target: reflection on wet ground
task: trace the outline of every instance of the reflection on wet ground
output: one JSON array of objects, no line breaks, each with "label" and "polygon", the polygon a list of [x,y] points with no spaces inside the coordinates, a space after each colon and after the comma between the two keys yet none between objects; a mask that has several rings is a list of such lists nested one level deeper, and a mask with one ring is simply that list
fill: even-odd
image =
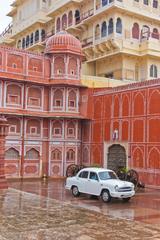
[{"label": "reflection on wet ground", "polygon": [[64,181],[51,181],[47,182],[35,181],[31,181],[17,182],[19,181],[8,184],[12,187],[5,191],[0,191],[0,240],[12,240],[16,239],[23,240],[32,240],[36,239],[41,240],[62,240],[79,240],[128,239],[152,239],[156,240],[160,239],[160,191],[147,189],[139,191],[133,199],[128,204],[118,200],[115,200],[108,204],[103,203],[101,200],[93,198],[83,195],[78,198],[73,198],[70,192],[64,190]]}]

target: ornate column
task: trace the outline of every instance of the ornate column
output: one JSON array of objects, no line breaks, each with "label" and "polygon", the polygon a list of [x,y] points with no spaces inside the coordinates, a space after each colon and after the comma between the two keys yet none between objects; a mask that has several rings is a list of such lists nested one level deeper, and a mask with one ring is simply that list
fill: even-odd
[{"label": "ornate column", "polygon": [[5,147],[5,139],[8,133],[8,127],[9,125],[7,124],[7,120],[4,116],[0,116],[0,189],[4,189],[8,188],[7,181],[5,177],[4,164]]}]

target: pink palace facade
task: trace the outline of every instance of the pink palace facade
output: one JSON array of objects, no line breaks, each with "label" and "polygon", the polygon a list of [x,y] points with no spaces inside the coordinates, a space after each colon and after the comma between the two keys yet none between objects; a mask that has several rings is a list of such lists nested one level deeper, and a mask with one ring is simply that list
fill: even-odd
[{"label": "pink palace facade", "polygon": [[83,57],[80,43],[78,39],[65,32],[61,32],[47,39],[44,54],[38,54],[1,46],[0,49],[0,112],[7,118],[9,125],[9,133],[6,140],[5,151],[5,173],[7,178],[38,178],[46,175],[50,177],[61,177],[65,176],[67,166],[72,163],[88,165],[97,164],[106,167],[114,169],[119,166],[124,166],[135,169],[139,172],[141,180],[150,186],[160,186],[160,83],[159,79],[141,82],[113,88],[95,89],[90,89],[81,84],[80,77],[82,57]]},{"label": "pink palace facade", "polygon": [[5,47],[0,47],[0,112],[6,115],[9,125],[9,134],[6,141],[5,158],[5,168],[6,176],[11,177],[40,177],[45,174],[51,177],[64,176],[68,164],[74,163],[81,159],[82,139],[82,126],[87,119],[87,101],[88,97],[87,88],[81,85],[80,79],[81,61],[82,56],[80,43],[77,39],[66,33],[62,32],[54,37],[51,37],[46,44],[45,54],[42,55]]}]

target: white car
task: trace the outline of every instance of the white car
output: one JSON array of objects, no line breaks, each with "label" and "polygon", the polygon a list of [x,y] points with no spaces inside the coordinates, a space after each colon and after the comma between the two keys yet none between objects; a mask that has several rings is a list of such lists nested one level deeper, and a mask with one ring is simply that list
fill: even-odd
[{"label": "white car", "polygon": [[112,197],[113,198],[119,198],[126,202],[130,200],[131,197],[135,195],[134,184],[130,182],[119,180],[115,172],[111,170],[103,168],[95,168],[91,167],[93,168],[85,168],[79,171],[76,176],[72,177],[68,177],[66,180],[66,184],[65,188],[72,191],[73,196],[78,197],[81,193],[92,194],[90,195],[100,196],[104,202],[110,202]]}]

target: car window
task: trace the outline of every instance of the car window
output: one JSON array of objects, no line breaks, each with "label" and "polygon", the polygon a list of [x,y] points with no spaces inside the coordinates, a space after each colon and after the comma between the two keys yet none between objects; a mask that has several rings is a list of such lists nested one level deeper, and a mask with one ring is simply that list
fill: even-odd
[{"label": "car window", "polygon": [[110,171],[106,171],[102,172],[99,172],[99,178],[102,180],[115,179],[117,179],[118,178],[116,174],[114,172]]},{"label": "car window", "polygon": [[82,171],[79,175],[78,177],[83,178],[88,178],[88,171]]},{"label": "car window", "polygon": [[89,179],[94,180],[98,180],[98,175],[94,172],[90,172],[90,174]]}]

